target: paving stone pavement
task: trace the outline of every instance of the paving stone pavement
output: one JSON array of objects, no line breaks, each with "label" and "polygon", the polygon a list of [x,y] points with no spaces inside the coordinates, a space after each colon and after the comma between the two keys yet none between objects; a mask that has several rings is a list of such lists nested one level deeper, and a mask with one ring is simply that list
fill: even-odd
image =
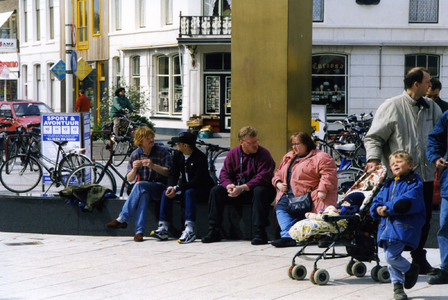
[{"label": "paving stone pavement", "polygon": [[[301,281],[291,280],[286,273],[293,256],[300,248],[276,248],[270,245],[252,246],[249,241],[226,241],[210,244],[203,244],[199,241],[184,245],[179,244],[173,239],[163,242],[148,237],[141,243],[135,243],[131,237],[106,237],[49,235],[0,232],[0,299],[118,299],[319,299],[393,299],[392,285],[374,282],[369,275],[374,263],[367,263],[368,274],[360,279],[346,274],[345,267],[349,258],[320,260],[317,267],[327,269],[330,275],[329,284],[321,286],[313,285],[308,279],[315,257],[296,258],[296,263],[305,265],[308,270],[307,278]],[[447,285],[439,285],[431,286],[426,283],[427,276],[420,276],[415,288],[406,291],[410,299],[448,299]],[[428,249],[428,259],[433,266],[440,266],[439,249]],[[313,253],[320,249],[316,246],[309,246]],[[337,251],[344,252],[344,247],[336,247]],[[410,259],[409,252],[405,252],[405,257]],[[384,261],[381,253],[380,258]]]}]

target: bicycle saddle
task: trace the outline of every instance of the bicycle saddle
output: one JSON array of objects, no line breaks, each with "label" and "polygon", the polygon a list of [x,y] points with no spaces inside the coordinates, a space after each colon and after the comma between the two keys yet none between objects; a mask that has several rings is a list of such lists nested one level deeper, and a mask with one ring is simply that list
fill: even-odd
[{"label": "bicycle saddle", "polygon": [[53,143],[58,144],[56,145],[63,146],[65,145],[69,142],[67,141],[53,141]]},{"label": "bicycle saddle", "polygon": [[334,149],[338,150],[349,151],[355,151],[356,147],[356,145],[352,143],[348,143],[350,144],[336,145],[334,145]]}]

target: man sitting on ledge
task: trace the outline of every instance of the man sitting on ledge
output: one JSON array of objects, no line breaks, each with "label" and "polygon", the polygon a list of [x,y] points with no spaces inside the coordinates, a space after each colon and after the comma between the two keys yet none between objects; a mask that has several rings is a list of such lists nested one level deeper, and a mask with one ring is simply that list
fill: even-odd
[{"label": "man sitting on ledge", "polygon": [[245,126],[238,133],[238,137],[241,145],[232,149],[225,158],[224,165],[220,174],[220,179],[221,185],[216,186],[210,191],[209,206],[209,233],[201,239],[203,243],[209,243],[221,241],[220,229],[223,219],[223,215],[225,204],[239,205],[246,204],[252,204],[252,223],[257,229],[254,237],[251,243],[255,245],[267,244],[267,234],[265,229],[269,224],[269,212],[272,210],[270,204],[274,200],[276,192],[271,183],[275,167],[275,163],[269,151],[258,145],[258,130],[250,126]]},{"label": "man sitting on ledge", "polygon": [[106,224],[106,227],[115,229],[126,228],[135,210],[136,210],[135,223],[135,232],[134,241],[138,242],[143,241],[143,238],[146,224],[148,211],[148,205],[150,201],[160,201],[164,190],[165,190],[172,162],[171,156],[167,149],[154,143],[155,132],[146,126],[136,129],[134,143],[139,147],[131,154],[127,169],[127,180],[131,182],[137,179],[137,181],[123,207],[122,211],[117,219],[111,222]]}]

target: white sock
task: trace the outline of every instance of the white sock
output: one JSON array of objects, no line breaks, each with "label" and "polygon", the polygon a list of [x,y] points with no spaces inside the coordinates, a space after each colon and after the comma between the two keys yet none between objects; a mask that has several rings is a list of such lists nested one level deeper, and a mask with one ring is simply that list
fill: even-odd
[{"label": "white sock", "polygon": [[169,222],[163,221],[159,221],[159,227],[162,227],[166,230],[168,230],[169,226]]},{"label": "white sock", "polygon": [[119,218],[118,216],[117,221],[121,223],[125,223],[125,222],[120,216]]},{"label": "white sock", "polygon": [[191,225],[193,224],[187,224],[185,230],[188,232],[194,232],[194,226]]}]

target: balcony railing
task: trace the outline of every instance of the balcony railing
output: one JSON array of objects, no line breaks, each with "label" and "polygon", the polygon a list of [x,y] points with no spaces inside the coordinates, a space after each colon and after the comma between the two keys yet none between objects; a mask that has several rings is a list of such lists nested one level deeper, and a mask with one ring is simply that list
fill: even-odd
[{"label": "balcony railing", "polygon": [[195,36],[207,36],[212,35],[224,36],[228,35],[230,39],[231,31],[231,16],[184,16],[180,15],[179,37],[186,36],[192,37]]}]

